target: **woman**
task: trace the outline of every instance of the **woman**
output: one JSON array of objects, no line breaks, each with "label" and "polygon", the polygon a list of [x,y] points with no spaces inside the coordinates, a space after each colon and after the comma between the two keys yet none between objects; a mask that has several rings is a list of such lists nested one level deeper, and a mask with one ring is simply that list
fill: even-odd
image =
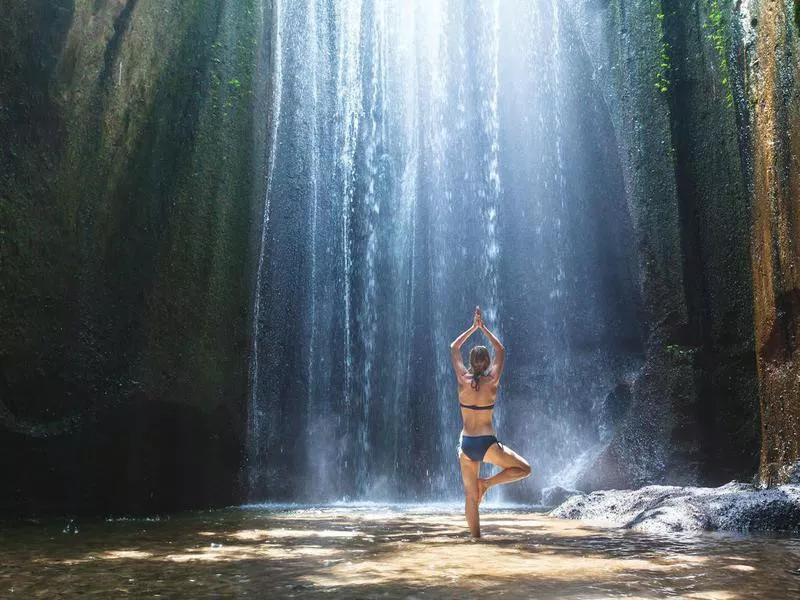
[{"label": "woman", "polygon": [[[456,338],[450,345],[452,362],[456,374],[463,424],[458,451],[466,499],[465,511],[472,538],[480,538],[480,528],[478,507],[488,489],[496,485],[512,482],[529,476],[531,472],[528,462],[513,451],[496,440],[492,417],[505,357],[505,350],[502,344],[482,322],[480,308],[476,307],[473,325]],[[491,342],[495,350],[495,360],[493,364],[486,346],[474,346],[469,353],[470,370],[463,365],[460,348],[472,334],[478,330],[482,331]],[[488,479],[479,479],[480,461],[496,465],[503,470]]]}]

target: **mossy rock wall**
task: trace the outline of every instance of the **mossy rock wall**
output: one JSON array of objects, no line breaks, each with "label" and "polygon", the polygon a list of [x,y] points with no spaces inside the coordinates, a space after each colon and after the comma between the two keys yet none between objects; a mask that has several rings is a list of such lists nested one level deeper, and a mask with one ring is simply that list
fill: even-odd
[{"label": "mossy rock wall", "polygon": [[728,0],[683,0],[676,2],[610,0],[580,2],[575,9],[596,63],[597,82],[614,110],[640,258],[642,294],[649,312],[645,326],[649,350],[647,364],[633,386],[633,403],[621,428],[582,482],[584,487],[629,487],[649,482],[714,484],[754,474],[766,485],[787,481],[800,455],[800,394],[797,347],[800,326],[798,294],[797,204],[800,199],[800,104],[797,3],[790,0],[735,2]]},{"label": "mossy rock wall", "polygon": [[714,484],[752,476],[757,466],[758,417],[753,330],[753,300],[749,246],[750,202],[746,164],[748,150],[741,131],[747,127],[734,100],[735,75],[728,66],[736,52],[733,4],[706,0],[673,2],[612,0],[608,2],[578,2],[574,10],[590,56],[594,57],[595,78],[614,116],[640,265],[641,291],[647,315],[642,328],[648,354],[645,365],[632,387],[632,403],[613,439],[579,483],[584,488],[633,487],[648,483],[683,484]]},{"label": "mossy rock wall", "polygon": [[33,0],[25,3],[4,2],[0,24],[0,68],[2,163],[0,194],[0,439],[3,476],[0,511],[97,510],[148,511],[233,502],[239,498],[246,406],[253,240],[263,175],[256,115],[263,115],[254,92],[264,16],[259,2],[153,0],[49,2]]}]

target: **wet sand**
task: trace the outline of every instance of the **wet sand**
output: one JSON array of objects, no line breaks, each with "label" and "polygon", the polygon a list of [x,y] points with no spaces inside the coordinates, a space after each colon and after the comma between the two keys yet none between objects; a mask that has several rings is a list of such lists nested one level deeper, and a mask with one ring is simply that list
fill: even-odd
[{"label": "wet sand", "polygon": [[64,533],[65,521],[2,525],[0,545],[0,597],[5,598],[448,598],[687,598],[723,600],[743,598],[800,598],[800,538],[710,533],[661,536],[598,527],[586,522],[559,519],[528,511],[484,508],[482,518],[484,537],[475,543],[467,537],[465,521],[456,507],[345,506],[301,509],[255,507],[179,515],[157,520],[117,520],[77,523],[78,533]]}]

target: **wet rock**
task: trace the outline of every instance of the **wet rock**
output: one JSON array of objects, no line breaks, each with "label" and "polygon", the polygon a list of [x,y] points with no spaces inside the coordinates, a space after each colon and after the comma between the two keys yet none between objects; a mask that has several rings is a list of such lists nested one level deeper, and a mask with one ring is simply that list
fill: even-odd
[{"label": "wet rock", "polygon": [[548,514],[556,517],[587,520],[599,525],[657,533],[714,530],[739,531],[800,531],[800,485],[787,485],[766,489],[760,489],[745,483],[732,482],[715,488],[650,485],[636,490],[604,490],[585,495],[571,497]]},{"label": "wet rock", "polygon": [[570,497],[583,493],[577,490],[567,489],[560,486],[553,486],[542,489],[541,504],[544,506],[557,506],[561,504]]},{"label": "wet rock", "polygon": [[[239,496],[238,471],[243,459],[241,452],[242,442],[234,416],[224,409],[208,412],[176,402],[166,402],[145,398],[133,398],[130,402],[97,415],[96,420],[73,432],[35,437],[23,433],[0,430],[0,467],[6,492],[0,496],[0,515],[54,515],[68,513],[76,518],[89,514],[153,514],[235,503]],[[64,533],[74,533],[72,526],[68,523]]]},{"label": "wet rock", "polygon": [[787,467],[786,468],[786,479],[787,483],[792,484],[800,484],[800,461],[798,461],[793,464]]},{"label": "wet rock", "polygon": [[70,519],[65,526],[62,532],[66,534],[78,534],[79,530],[77,525],[74,520],[75,519]]},{"label": "wet rock", "polygon": [[800,332],[800,306],[796,229],[785,230],[786,223],[795,218],[795,208],[800,191],[797,183],[800,179],[800,135],[800,64],[796,57],[800,44],[790,13],[790,3],[757,3],[751,16],[757,23],[754,39],[745,56],[748,67],[748,99],[751,104],[752,148],[752,222],[751,253],[757,266],[752,270],[755,294],[754,327],[762,429],[761,442],[760,479],[766,485],[789,483],[790,467],[800,459],[800,393],[797,385],[800,361],[797,339]]}]

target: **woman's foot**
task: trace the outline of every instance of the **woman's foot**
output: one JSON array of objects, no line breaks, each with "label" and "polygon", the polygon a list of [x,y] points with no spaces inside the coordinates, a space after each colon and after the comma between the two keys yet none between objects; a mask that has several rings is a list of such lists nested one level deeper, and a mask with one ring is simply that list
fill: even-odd
[{"label": "woman's foot", "polygon": [[487,483],[487,479],[478,479],[478,483],[479,499],[478,503],[481,504],[484,498],[484,497],[490,486]]}]

